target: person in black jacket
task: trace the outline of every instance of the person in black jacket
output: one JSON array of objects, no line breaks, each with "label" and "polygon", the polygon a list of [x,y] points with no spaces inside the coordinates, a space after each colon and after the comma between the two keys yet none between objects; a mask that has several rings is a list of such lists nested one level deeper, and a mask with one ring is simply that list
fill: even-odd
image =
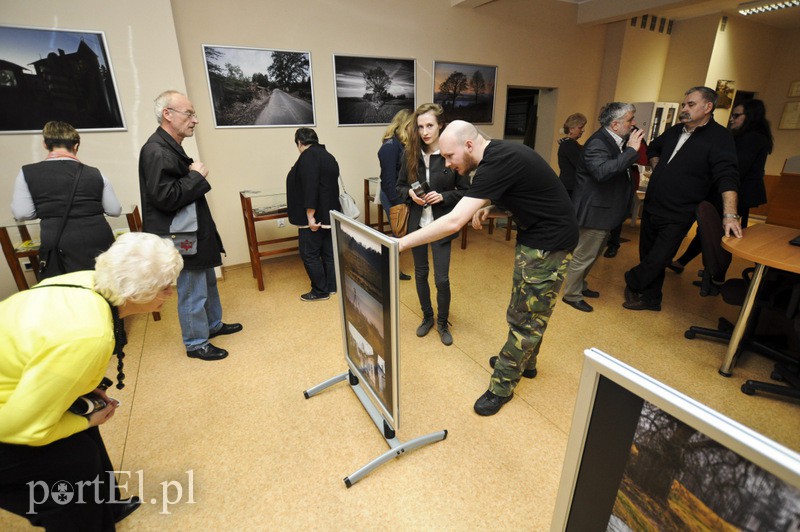
[{"label": "person in black jacket", "polygon": [[622,222],[626,213],[632,189],[629,167],[637,160],[643,134],[641,130],[633,130],[635,107],[631,104],[620,102],[610,102],[603,107],[598,118],[601,126],[586,142],[577,170],[577,182],[572,199],[579,225],[579,241],[573,252],[573,257],[568,266],[564,289],[563,301],[577,310],[590,313],[594,308],[585,301],[584,297],[595,298],[601,296],[599,292],[589,289],[586,277],[607,241],[611,230]]},{"label": "person in black jacket", "polygon": [[183,139],[192,136],[198,120],[192,104],[185,95],[176,91],[166,91],[155,99],[155,113],[159,126],[140,150],[139,165],[140,192],[142,205],[143,231],[174,239],[176,230],[171,228],[174,218],[188,214],[196,218],[196,243],[185,237],[180,245],[175,241],[184,259],[184,267],[177,279],[178,311],[184,343],[189,357],[205,360],[220,360],[227,356],[228,352],[211,344],[208,339],[220,335],[232,334],[243,329],[240,323],[226,324],[222,322],[222,311],[214,268],[221,265],[221,254],[224,250],[205,196],[212,189],[207,179],[208,171],[203,163],[190,158],[181,146]]},{"label": "person in black jacket", "polygon": [[329,299],[330,294],[336,293],[335,263],[333,253],[329,210],[341,211],[338,186],[339,166],[335,158],[320,144],[316,132],[309,128],[298,128],[295,133],[295,144],[300,153],[297,161],[288,174],[286,182],[288,219],[291,224],[298,226],[298,237],[299,253],[311,283],[311,290],[299,297],[304,301],[319,301]]},{"label": "person in black jacket", "polygon": [[749,218],[749,209],[767,203],[766,189],[764,182],[765,166],[767,157],[772,151],[774,142],[769,121],[765,117],[766,113],[764,103],[757,99],[752,99],[734,107],[730,116],[729,128],[733,133],[736,148],[740,178],[738,201],[738,213],[741,217],[741,227],[747,227]]},{"label": "person in black jacket", "polygon": [[578,113],[574,113],[565,120],[562,131],[566,136],[558,140],[559,147],[558,152],[559,177],[567,190],[569,196],[572,197],[576,182],[576,173],[583,147],[577,141],[583,135],[587,121],[585,115]]},{"label": "person in black jacket", "polygon": [[710,191],[715,189],[721,193],[724,205],[723,222],[725,236],[742,236],[737,207],[738,172],[735,146],[731,133],[712,119],[717,96],[715,91],[707,87],[694,87],[686,91],[679,115],[680,123],[668,129],[651,143],[647,151],[653,170],[645,198],[641,226],[639,249],[640,263],[625,273],[626,286],[624,307],[631,310],[645,310],[660,311],[664,273],[695,219],[696,206],[708,196]]},{"label": "person in black jacket", "polygon": [[[446,167],[444,159],[439,152],[439,135],[444,126],[442,106],[432,103],[426,103],[419,106],[415,112],[410,125],[415,131],[409,133],[409,140],[397,184],[399,194],[410,206],[408,229],[410,233],[428,225],[434,220],[450,212],[469,187],[469,178]],[[449,311],[451,296],[449,278],[449,266],[452,240],[458,236],[455,232],[430,244],[434,273],[434,280],[437,292],[437,328],[443,345],[451,345],[453,341],[448,325]],[[429,265],[427,244],[412,249],[414,259],[416,288],[424,318],[416,332],[418,337],[424,337],[434,325],[434,315],[428,281]]]}]

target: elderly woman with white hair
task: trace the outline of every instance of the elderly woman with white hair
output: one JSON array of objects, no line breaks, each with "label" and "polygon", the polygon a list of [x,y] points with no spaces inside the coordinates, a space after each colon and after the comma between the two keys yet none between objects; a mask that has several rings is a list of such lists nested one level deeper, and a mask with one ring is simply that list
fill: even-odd
[{"label": "elderly woman with white hair", "polygon": [[[157,311],[169,296],[184,263],[172,243],[153,234],[130,233],[121,235],[111,247],[97,258],[95,271],[80,271],[51,278],[30,289],[13,295],[0,303],[0,507],[28,519],[33,525],[52,530],[114,530],[114,524],[127,516],[142,503],[137,497],[121,500],[111,464],[98,427],[114,415],[117,403],[108,397],[101,383],[113,354],[118,356],[117,388],[123,388],[123,348],[127,341],[123,321],[126,316]],[[69,411],[74,402],[91,392],[107,405],[85,416]]]}]

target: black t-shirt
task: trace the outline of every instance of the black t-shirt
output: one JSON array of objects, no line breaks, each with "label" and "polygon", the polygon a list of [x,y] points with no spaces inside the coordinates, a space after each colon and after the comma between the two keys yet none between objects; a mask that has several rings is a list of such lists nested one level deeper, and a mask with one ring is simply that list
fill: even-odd
[{"label": "black t-shirt", "polygon": [[524,144],[492,140],[486,147],[470,188],[465,195],[472,198],[490,200],[499,207],[511,212],[518,228],[517,242],[531,248],[550,251],[575,249],[578,239],[578,225],[575,212],[566,190],[555,173],[539,154]]}]

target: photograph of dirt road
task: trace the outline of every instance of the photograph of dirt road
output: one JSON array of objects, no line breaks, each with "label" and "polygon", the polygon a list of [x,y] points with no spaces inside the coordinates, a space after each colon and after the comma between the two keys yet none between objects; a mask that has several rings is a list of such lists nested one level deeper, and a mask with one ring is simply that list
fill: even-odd
[{"label": "photograph of dirt road", "polygon": [[415,110],[415,61],[411,59],[393,59],[368,57],[334,56],[334,67],[339,125],[388,124],[396,113],[402,109]]},{"label": "photograph of dirt road", "polygon": [[315,118],[312,89],[310,52],[305,52],[203,45],[206,69],[213,106],[216,127],[248,127],[315,126]]},{"label": "photograph of dirt road", "polygon": [[357,369],[363,385],[371,390],[387,412],[394,417],[392,353],[388,330],[390,320],[388,263],[383,246],[364,235],[342,224],[337,224],[337,242],[341,295],[344,306],[345,329],[347,348],[346,355]]}]

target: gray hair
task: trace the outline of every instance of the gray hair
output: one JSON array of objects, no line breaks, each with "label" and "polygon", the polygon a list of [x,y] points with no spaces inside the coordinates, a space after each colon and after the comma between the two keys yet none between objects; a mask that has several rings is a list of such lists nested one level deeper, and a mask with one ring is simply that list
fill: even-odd
[{"label": "gray hair", "polygon": [[180,92],[175,90],[168,90],[161,93],[154,101],[154,110],[158,125],[161,125],[163,118],[163,110],[171,106],[173,96],[178,95],[184,95]]},{"label": "gray hair", "polygon": [[619,102],[611,102],[603,106],[598,117],[598,120],[602,126],[607,128],[610,127],[612,122],[616,120],[619,120],[625,116],[628,112],[635,112],[635,106],[629,103]]},{"label": "gray hair", "polygon": [[95,290],[117,307],[127,302],[138,303],[146,303],[154,300],[160,291],[174,284],[183,266],[183,259],[170,241],[150,233],[132,232],[120,235],[109,249],[97,257],[95,266],[94,285]]},{"label": "gray hair", "polygon": [[694,92],[699,92],[703,99],[708,102],[712,103],[712,113],[716,107],[718,99],[718,93],[714,90],[708,87],[704,86],[698,86],[688,89],[684,94],[685,96],[690,94]]}]

